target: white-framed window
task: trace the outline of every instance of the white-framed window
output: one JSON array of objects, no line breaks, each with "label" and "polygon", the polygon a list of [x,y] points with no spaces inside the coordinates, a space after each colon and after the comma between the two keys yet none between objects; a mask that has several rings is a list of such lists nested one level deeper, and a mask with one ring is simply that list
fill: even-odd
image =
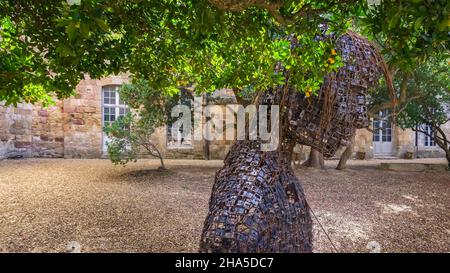
[{"label": "white-framed window", "polygon": [[[178,119],[176,118],[169,117],[168,123],[166,127],[166,145],[167,149],[192,149],[193,147],[192,139],[186,139],[182,137],[182,131],[178,131],[174,136],[172,133],[172,128],[173,122]],[[185,105],[189,107],[193,112],[193,97],[190,93],[183,89],[181,89],[179,95],[178,104]],[[182,130],[184,128],[179,128]],[[191,132],[191,136],[193,135]],[[190,116],[193,117],[193,115]]]},{"label": "white-framed window", "polygon": [[[115,121],[118,117],[123,116],[130,110],[125,103],[121,99],[118,91],[121,85],[108,85],[102,87],[102,125],[105,126]],[[103,135],[103,151],[107,151],[107,146],[108,138],[105,133]]]},{"label": "white-framed window", "polygon": [[379,113],[379,117],[373,120],[373,141],[376,142],[392,142],[392,122],[389,116],[390,112],[390,110],[384,110]]},{"label": "white-framed window", "polygon": [[429,136],[434,134],[433,131],[432,127],[429,125],[425,125],[424,127],[424,131],[428,134],[424,134],[424,146],[427,147],[432,147],[436,146],[436,143],[433,137],[431,137]]},{"label": "white-framed window", "polygon": [[128,111],[128,107],[126,106],[120,98],[118,90],[120,86],[117,85],[105,86],[102,89],[103,113],[103,126],[114,121],[119,117],[124,115]]}]

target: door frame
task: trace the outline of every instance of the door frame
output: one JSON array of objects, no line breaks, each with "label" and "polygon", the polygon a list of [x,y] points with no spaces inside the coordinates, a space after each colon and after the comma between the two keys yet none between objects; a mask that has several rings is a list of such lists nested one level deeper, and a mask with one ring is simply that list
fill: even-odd
[{"label": "door frame", "polygon": [[[389,115],[391,111],[388,109],[379,112],[378,116],[372,120],[373,136],[372,140],[373,142],[373,151],[374,157],[381,156],[390,156],[394,155],[394,134],[395,130],[394,129],[394,125]],[[389,152],[383,153],[383,151],[377,151],[375,147],[377,145],[383,145],[383,143],[389,147]],[[386,134],[383,129],[383,123],[390,123],[389,134]],[[379,140],[375,142],[376,131],[378,131]],[[389,137],[391,141],[383,141],[383,137]],[[380,123],[376,129],[374,125],[377,120]],[[388,117],[386,120],[386,115]],[[381,146],[380,149],[383,150]]]}]

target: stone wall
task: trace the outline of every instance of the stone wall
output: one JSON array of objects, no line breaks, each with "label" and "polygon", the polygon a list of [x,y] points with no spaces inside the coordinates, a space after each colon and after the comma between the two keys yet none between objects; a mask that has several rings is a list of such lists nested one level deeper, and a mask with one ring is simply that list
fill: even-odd
[{"label": "stone wall", "polygon": [[[167,148],[167,127],[163,126],[155,130],[155,133],[151,136],[151,140],[155,145],[165,159],[204,159],[203,152],[203,141],[194,141],[192,147],[181,148],[175,149],[177,148]],[[148,157],[144,151],[143,157]]]},{"label": "stone wall", "polygon": [[366,158],[367,159],[373,158],[374,156],[373,141],[373,133],[366,129],[360,129],[356,131],[355,143],[354,148],[354,153],[361,152],[365,152]]},{"label": "stone wall", "polygon": [[64,122],[64,157],[69,158],[99,158],[103,156],[102,143],[103,145],[102,102],[102,87],[109,85],[121,85],[129,80],[127,75],[109,77],[99,80],[94,80],[87,77],[77,85],[75,97],[64,100],[64,112],[63,116]]},{"label": "stone wall", "polygon": [[64,156],[67,158],[96,158],[101,157],[102,137],[102,126],[101,122],[102,118],[101,109],[101,86],[97,85],[96,81],[87,79],[81,82],[76,88],[76,93],[75,97],[64,101],[64,112],[63,116],[65,137],[64,138]]},{"label": "stone wall", "polygon": [[11,144],[12,143],[7,140],[9,140],[8,136],[9,124],[7,119],[6,118],[6,112],[7,108],[0,104],[0,159],[2,159],[7,156],[8,152],[9,152]]},{"label": "stone wall", "polygon": [[406,129],[404,130],[398,127],[394,126],[394,131],[393,129],[394,135],[394,145],[395,149],[394,152],[394,156],[401,158],[405,158],[407,152],[412,152],[414,151],[415,139],[411,136],[413,136],[413,133],[411,129]]},{"label": "stone wall", "polygon": [[33,154],[31,150],[32,145],[31,140],[32,142],[32,113],[33,108],[31,105],[23,104],[19,104],[16,108],[12,106],[5,107],[0,105],[0,156],[3,158],[20,156],[29,157]]},{"label": "stone wall", "polygon": [[[445,153],[443,149],[442,149],[438,146],[430,147],[426,147],[422,145],[419,145],[416,150],[416,156],[419,158],[436,158],[445,157]],[[448,140],[449,138],[450,140],[450,122],[448,122],[441,127],[445,133]]]},{"label": "stone wall", "polygon": [[[206,140],[194,140],[191,148],[182,148],[176,149],[172,148],[168,148],[166,144],[167,128],[163,126],[156,134],[160,137],[156,139],[166,158],[191,159],[207,159],[206,147],[207,145]],[[220,160],[225,158],[234,141],[228,141],[224,139],[222,140],[215,140],[209,141],[209,159],[214,160]],[[208,103],[211,104],[220,106],[223,118],[225,118],[226,103],[237,103],[230,99],[230,94],[224,89],[216,93],[224,96],[222,101],[216,98],[210,100]],[[207,122],[205,116],[202,119],[202,130],[205,130],[205,123]],[[203,112],[205,109],[205,105],[203,105]],[[225,138],[225,132],[222,137]],[[225,119],[224,124],[225,126]]]},{"label": "stone wall", "polygon": [[64,139],[62,101],[57,101],[55,106],[50,106],[46,108],[39,106],[33,107],[32,120],[32,157],[64,157]]},{"label": "stone wall", "polygon": [[44,109],[42,106],[34,106],[27,104],[20,104],[16,107],[10,106],[0,106],[0,158],[29,157],[63,157],[63,147],[64,135],[62,125],[62,114],[61,101],[55,105]]},{"label": "stone wall", "polygon": [[0,105],[0,158],[23,157],[55,157],[78,158],[102,158],[102,140],[103,136],[102,129],[102,87],[106,85],[120,85],[128,81],[128,77],[124,75],[95,80],[87,78],[79,83],[76,88],[76,96],[62,101],[56,100],[56,105],[45,108],[39,105],[20,104],[16,107]]},{"label": "stone wall", "polygon": [[[419,136],[419,144],[417,148],[415,145],[415,133],[410,129],[406,129],[404,130],[394,125],[393,130],[393,156],[400,158],[405,158],[407,152],[412,152],[416,154],[416,157],[422,158],[431,157],[444,157],[445,155],[443,150],[438,146],[431,147],[427,147],[423,146],[422,140]],[[373,147],[373,134],[369,131],[365,129],[360,129],[362,130],[357,130],[356,141],[355,140],[354,152],[362,151],[366,151],[366,159],[374,158]],[[450,122],[443,126],[443,130],[450,139]],[[342,151],[340,151],[336,157],[338,157]]]},{"label": "stone wall", "polygon": [[[55,157],[78,158],[98,158],[107,156],[103,151],[102,96],[102,87],[110,85],[121,85],[128,82],[128,75],[110,77],[99,80],[93,80],[87,77],[76,86],[76,96],[62,101],[57,101],[56,105],[45,108],[39,105],[20,104],[16,107],[10,106],[6,107],[0,103],[0,159],[11,157]],[[415,136],[411,130],[403,130],[393,127],[393,156],[404,157],[405,153],[412,150],[420,157],[443,157],[443,151],[438,147],[415,147]],[[205,140],[194,141],[191,148],[167,149],[166,127],[161,127],[155,133],[152,138],[159,148],[165,158],[205,159]],[[359,151],[365,151],[366,159],[373,158],[373,134],[365,129],[357,130],[356,142],[354,148],[354,155]],[[232,145],[232,141],[218,140],[209,143],[210,159],[223,159]],[[443,127],[450,139],[450,122]],[[302,153],[309,154],[306,146]],[[340,157],[341,149],[334,157]],[[212,104],[220,103],[212,100]]]}]

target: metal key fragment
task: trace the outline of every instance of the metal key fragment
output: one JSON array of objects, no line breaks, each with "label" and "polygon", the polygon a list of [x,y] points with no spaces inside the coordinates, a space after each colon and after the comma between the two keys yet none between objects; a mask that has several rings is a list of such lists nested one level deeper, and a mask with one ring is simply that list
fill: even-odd
[{"label": "metal key fragment", "polygon": [[374,47],[365,39],[351,32],[339,38],[338,47],[345,65],[336,72],[326,77],[317,97],[306,98],[304,94],[289,88],[287,103],[283,104],[284,85],[272,90],[268,90],[260,97],[263,104],[281,104],[286,110],[281,118],[282,124],[287,125],[282,128],[279,151],[269,152],[262,152],[260,148],[261,141],[237,141],[231,149],[224,162],[224,167],[217,172],[209,205],[209,212],[205,221],[200,244],[200,252],[312,252],[312,223],[310,213],[301,184],[292,170],[289,159],[289,146],[298,143],[314,147],[326,156],[332,156],[340,146],[347,143],[358,128],[366,127],[368,121],[366,103],[368,88],[375,85],[381,75],[382,57]]}]

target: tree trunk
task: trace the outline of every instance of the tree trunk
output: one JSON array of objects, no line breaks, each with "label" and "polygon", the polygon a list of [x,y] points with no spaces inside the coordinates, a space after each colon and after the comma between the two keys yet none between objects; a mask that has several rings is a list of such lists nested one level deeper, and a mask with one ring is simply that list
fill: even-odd
[{"label": "tree trunk", "polygon": [[158,148],[154,145],[153,146],[157,154],[157,156],[160,160],[160,162],[161,166],[157,169],[162,170],[166,170],[166,168],[164,162],[163,157]]},{"label": "tree trunk", "polygon": [[323,169],[325,168],[324,163],[324,158],[322,154],[318,151],[312,148],[311,149],[308,159],[302,165],[302,166],[314,168],[319,169]]},{"label": "tree trunk", "polygon": [[302,147],[298,150],[295,150],[295,146],[294,145],[294,150],[292,154],[292,165],[295,167],[293,168],[297,168],[302,165],[301,164],[302,160],[304,160],[303,155],[303,145],[300,146]]},{"label": "tree trunk", "polygon": [[155,157],[159,159],[160,161],[161,166],[157,169],[162,170],[166,170],[166,168],[164,162],[164,158],[163,156],[157,147],[157,146],[150,142],[146,141],[143,141],[139,143],[142,146],[147,150],[150,155]]},{"label": "tree trunk", "polygon": [[203,151],[204,160],[210,160],[210,141],[208,140],[204,140],[204,144]]},{"label": "tree trunk", "polygon": [[446,152],[446,156],[448,163],[448,169],[450,172],[450,150],[449,148]]},{"label": "tree trunk", "polygon": [[[435,125],[433,129],[433,130],[435,133],[434,137],[437,144],[445,151],[447,160],[448,162],[448,169],[450,172],[450,142],[446,134],[439,125],[437,126]],[[439,132],[440,136],[438,136],[438,134]]]},{"label": "tree trunk", "polygon": [[353,137],[350,144],[347,146],[345,150],[341,156],[337,167],[335,168],[338,170],[342,170],[346,169],[348,159],[350,159],[353,154],[355,143],[355,136],[353,136]]},{"label": "tree trunk", "polygon": [[288,146],[287,151],[287,156],[286,154],[288,161],[288,162],[291,166],[293,159],[294,161],[294,149],[296,144],[295,142],[291,142]]},{"label": "tree trunk", "polygon": [[261,152],[258,141],[238,141],[231,149],[225,160],[223,168],[217,172],[209,205],[209,213],[205,221],[200,244],[200,251],[205,253],[218,252],[231,253],[294,252],[312,252],[312,222],[304,192],[289,163],[288,153],[270,152]]},{"label": "tree trunk", "polygon": [[161,166],[158,168],[161,170],[166,170],[166,169],[163,158],[161,155],[160,158],[159,156]]}]

